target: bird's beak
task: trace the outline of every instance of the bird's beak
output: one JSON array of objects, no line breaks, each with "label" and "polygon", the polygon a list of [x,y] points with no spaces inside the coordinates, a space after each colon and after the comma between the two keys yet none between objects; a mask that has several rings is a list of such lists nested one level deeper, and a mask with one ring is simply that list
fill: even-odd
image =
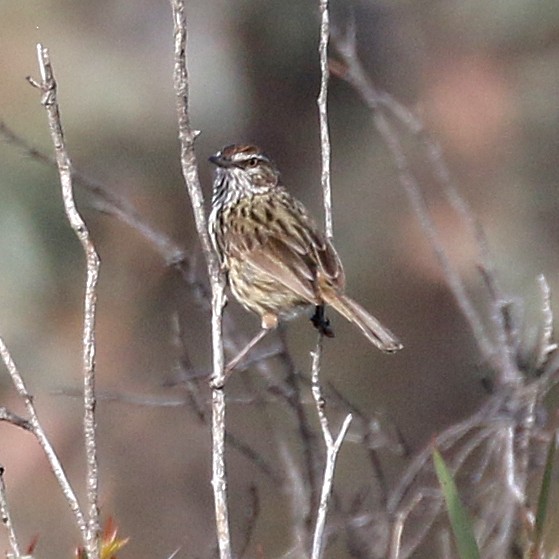
[{"label": "bird's beak", "polygon": [[222,156],[221,152],[217,152],[217,153],[209,157],[209,161],[214,164],[220,167],[229,167],[232,165],[230,161],[226,159]]}]

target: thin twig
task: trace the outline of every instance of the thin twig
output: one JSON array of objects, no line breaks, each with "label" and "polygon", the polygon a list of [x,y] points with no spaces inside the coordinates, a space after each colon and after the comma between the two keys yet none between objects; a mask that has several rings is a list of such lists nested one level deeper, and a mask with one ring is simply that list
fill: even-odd
[{"label": "thin twig", "polygon": [[[118,195],[113,188],[73,167],[71,170],[73,179],[95,198],[91,206],[98,211],[114,217],[129,226],[143,237],[164,260],[167,265],[175,267],[183,280],[188,286],[196,304],[204,310],[211,308],[211,294],[206,285],[197,272],[195,258],[196,254],[188,251],[165,233],[152,227],[135,208],[126,197]],[[0,137],[21,151],[25,155],[42,164],[56,167],[56,161],[37,148],[33,146],[5,123],[0,120]],[[245,343],[237,340],[242,337],[238,326],[231,315],[225,315],[224,320],[224,347],[231,355],[237,355]],[[275,351],[268,356],[263,354],[246,360],[241,370],[253,365],[265,372],[260,362],[274,356]],[[283,338],[276,353],[287,351]],[[199,375],[209,376],[206,372]]]},{"label": "thin twig", "polygon": [[57,98],[57,86],[54,76],[48,49],[38,43],[37,53],[41,78],[41,82],[29,81],[42,92],[41,102],[46,110],[59,173],[65,210],[69,222],[80,242],[86,257],[87,275],[84,302],[84,321],[82,337],[82,359],[84,390],[84,436],[87,469],[86,478],[88,509],[88,531],[86,545],[87,554],[90,559],[97,559],[99,555],[99,539],[100,527],[98,501],[99,483],[96,436],[95,400],[95,355],[96,351],[95,334],[96,309],[97,295],[96,290],[99,274],[100,261],[86,225],[75,205],[71,172],[71,164],[66,147]]},{"label": "thin twig", "polygon": [[[328,128],[328,120],[327,107],[329,71],[328,66],[329,12],[328,0],[319,0],[319,7],[321,16],[319,44],[318,48],[321,77],[320,89],[317,101],[319,116],[321,152],[321,183],[324,211],[325,234],[331,241],[333,234],[332,199],[330,176],[330,142]],[[312,380],[318,384],[318,372],[321,368],[322,348],[322,336],[319,335],[315,350],[312,354],[313,369]],[[318,512],[313,539],[313,559],[315,555],[315,549],[318,545],[318,555],[321,551],[324,526],[319,526],[322,520],[320,503],[319,501]],[[312,483],[315,479],[313,460],[313,455],[310,447],[305,450],[307,461],[307,467],[311,484],[311,506],[314,506],[314,499],[316,482]],[[317,542],[317,534],[320,530],[321,542]],[[302,421],[299,428],[303,427]]]},{"label": "thin twig", "polygon": [[400,555],[402,536],[404,525],[408,517],[416,506],[420,503],[423,498],[423,494],[418,491],[414,497],[407,506],[398,511],[393,522],[391,530],[388,553],[387,554],[388,559],[398,559]]},{"label": "thin twig", "polygon": [[396,132],[384,114],[379,110],[382,97],[367,77],[357,57],[355,41],[355,30],[353,25],[344,37],[336,37],[335,46],[343,61],[345,66],[336,73],[353,87],[373,113],[373,118],[376,126],[388,147],[395,162],[400,176],[400,180],[415,212],[418,217],[422,228],[438,260],[447,282],[458,305],[469,324],[484,360],[494,363],[495,350],[485,331],[483,324],[468,296],[463,282],[451,262],[441,241],[438,230],[429,212],[419,185],[411,172]]},{"label": "thin twig", "polygon": [[329,427],[328,419],[325,413],[325,404],[319,380],[320,364],[322,349],[322,336],[320,335],[316,351],[312,353],[312,392],[315,402],[327,452],[321,495],[316,524],[313,538],[312,559],[321,559],[324,543],[324,534],[329,503],[332,491],[336,461],[342,443],[352,420],[352,415],[348,414],[345,418],[335,441]]},{"label": "thin twig", "polygon": [[[80,185],[93,196],[93,207],[99,211],[116,217],[136,231],[153,246],[165,261],[167,265],[189,264],[186,250],[167,235],[148,224],[129,200],[102,182],[72,167],[70,170],[74,181]],[[42,164],[50,166],[57,166],[56,160],[30,144],[4,122],[0,121],[0,134],[4,140],[23,152],[23,154]]]},{"label": "thin twig", "polygon": [[[333,480],[337,456],[352,419],[352,414],[347,414],[335,442],[329,429],[328,420],[324,411],[325,405],[319,378],[322,356],[322,332],[318,337],[316,348],[312,355],[312,390],[327,451],[325,468],[312,545],[312,559],[321,559],[324,545],[326,518],[333,485]],[[328,64],[329,20],[329,11],[328,0],[319,0],[321,17],[319,51],[321,76],[321,86],[317,101],[319,112],[322,169],[321,175],[324,209],[325,233],[328,239],[333,239],[332,196],[330,178],[330,169],[331,151],[328,124],[327,104],[329,71]]]},{"label": "thin twig", "polygon": [[[117,402],[126,405],[155,408],[168,408],[185,407],[192,401],[187,398],[170,398],[166,396],[144,395],[125,392],[112,391],[110,392],[97,392],[97,400],[104,402]],[[282,476],[275,469],[263,456],[247,443],[232,433],[226,431],[226,443],[236,450],[256,466],[259,471],[271,479],[275,486],[281,487],[283,483]],[[26,420],[9,411],[4,407],[0,407],[0,421],[5,421],[26,430],[32,431],[30,423]],[[72,398],[83,398],[81,390],[66,388],[55,390],[50,394]],[[253,403],[251,399],[247,401],[237,399],[229,402],[242,405]],[[193,403],[191,406],[196,414],[196,408]],[[206,424],[205,416],[201,421]]]},{"label": "thin twig", "polygon": [[281,440],[278,446],[278,453],[282,461],[282,470],[285,474],[286,482],[286,486],[288,489],[289,503],[291,507],[291,521],[289,526],[293,541],[290,552],[284,555],[286,557],[308,557],[308,548],[309,530],[307,524],[307,520],[309,517],[309,506],[308,491],[304,474],[295,459],[294,454],[285,440]]},{"label": "thin twig", "polygon": [[3,339],[0,336],[0,355],[7,369],[18,395],[23,399],[29,418],[32,433],[45,453],[51,468],[74,515],[78,527],[81,533],[84,544],[86,544],[88,535],[88,529],[85,517],[81,509],[76,495],[70,483],[62,465],[56,453],[44,431],[39,421],[33,401],[33,397],[28,391],[22,377],[19,372]]},{"label": "thin twig", "polygon": [[[557,346],[553,341],[553,319],[550,306],[550,293],[544,278],[539,278],[543,302],[543,322],[533,357],[523,360],[520,351],[521,331],[511,311],[512,303],[500,286],[486,235],[470,206],[460,194],[451,176],[438,143],[429,136],[421,119],[387,93],[379,91],[369,79],[357,57],[355,24],[352,20],[345,37],[338,34],[334,42],[344,63],[330,62],[331,71],[351,84],[371,110],[374,122],[395,161],[403,187],[439,262],[448,285],[469,325],[483,357],[495,370],[495,394],[479,411],[463,422],[450,427],[437,438],[449,446],[461,445],[454,459],[454,470],[462,469],[466,460],[484,444],[489,450],[482,455],[481,469],[476,472],[481,477],[486,470],[492,454],[503,474],[500,494],[493,511],[484,509],[483,525],[487,536],[493,537],[485,552],[490,556],[501,555],[510,543],[518,510],[524,503],[528,481],[528,466],[531,442],[537,434],[536,414],[538,404],[556,380],[547,380],[557,376],[557,363],[550,362],[550,355],[555,354]],[[481,274],[489,293],[491,337],[487,335],[485,326],[467,293],[465,286],[448,256],[431,216],[422,190],[411,169],[394,123],[394,119],[405,126],[423,146],[435,177],[451,206],[464,221],[478,248]],[[412,483],[425,468],[426,451],[418,454],[408,467],[388,502],[389,512],[398,515],[407,508],[404,498]],[[424,536],[424,532],[400,555],[400,541],[403,525],[395,526],[396,555],[403,557],[412,552]],[[440,499],[436,501],[431,517],[422,512],[421,530],[432,525]],[[532,367],[537,380],[526,386],[523,363]],[[481,430],[464,443],[461,438],[472,433],[476,428]]]},{"label": "thin twig", "polygon": [[247,443],[235,435],[226,430],[226,443],[236,450],[246,458],[262,473],[269,478],[275,487],[280,488],[285,485],[285,481],[283,473],[277,472],[275,468],[257,451]]},{"label": "thin twig", "polygon": [[[117,194],[113,188],[73,167],[71,170],[73,179],[94,197],[93,208],[116,218],[140,234],[164,260],[167,265],[175,267],[183,280],[188,286],[196,304],[203,310],[211,309],[211,293],[197,272],[195,258],[196,254],[192,254],[166,234],[152,227],[126,198]],[[0,120],[0,136],[9,143],[37,162],[50,166],[56,166],[56,161],[37,148],[33,146],[5,123]],[[237,355],[245,343],[237,340],[242,337],[238,326],[231,315],[225,315],[223,321],[225,349],[232,355]],[[268,358],[265,354],[248,359],[243,365],[242,370],[254,364],[261,372],[265,372],[265,364],[260,363]],[[287,351],[283,338],[277,353]],[[200,376],[209,376],[209,373],[200,373]],[[273,357],[275,351],[268,356]]]},{"label": "thin twig", "polygon": [[20,416],[15,414],[4,407],[0,407],[0,421],[4,421],[13,425],[21,428],[28,431],[32,432],[32,426],[30,422]]},{"label": "thin twig", "polygon": [[206,261],[212,290],[212,337],[213,371],[211,383],[212,393],[212,455],[213,461],[212,474],[218,543],[221,559],[229,559],[231,555],[231,547],[227,500],[227,485],[225,465],[225,396],[223,388],[225,379],[222,322],[222,315],[225,302],[225,281],[216,256],[211,247],[205,215],[203,197],[198,175],[194,146],[194,141],[199,132],[192,129],[188,110],[189,92],[187,61],[187,25],[184,0],[171,0],[174,25],[174,80],[181,152],[181,167],[193,210],[196,227]]},{"label": "thin twig", "polygon": [[[419,522],[414,533],[406,538],[406,543],[402,545],[398,559],[407,559],[412,556],[417,549],[426,539],[428,534],[433,528],[439,510],[441,505],[440,493],[439,489],[434,496],[433,492],[426,489],[423,492],[423,497],[422,501],[423,505]],[[424,516],[426,520],[423,522]]]},{"label": "thin twig", "polygon": [[187,60],[187,24],[183,0],[171,0],[174,22],[174,81],[181,153],[181,162],[182,172],[191,202],[198,236],[202,246],[204,256],[211,272],[219,271],[219,264],[216,256],[211,246],[205,214],[204,201],[197,168],[197,163],[194,148],[194,141],[201,132],[191,127],[189,112],[189,90]]},{"label": "thin twig", "polygon": [[519,485],[516,462],[518,458],[515,453],[515,425],[510,424],[499,434],[504,440],[502,458],[503,473],[505,478],[505,486],[519,505],[524,505],[526,497],[525,492],[526,487]]},{"label": "thin twig", "polygon": [[319,95],[317,100],[319,115],[322,166],[321,171],[321,181],[323,197],[325,228],[325,232],[328,239],[333,239],[332,194],[330,176],[331,151],[328,122],[327,105],[329,72],[328,63],[329,23],[329,19],[328,0],[320,0],[320,9],[321,17],[319,50],[321,77],[321,82]]},{"label": "thin twig", "polygon": [[246,528],[243,535],[244,542],[240,547],[239,557],[244,557],[247,551],[254,533],[257,521],[260,511],[260,499],[258,489],[256,484],[251,484],[249,493],[250,501],[248,505],[248,510],[246,514]]},{"label": "thin twig", "polygon": [[20,549],[13,525],[11,516],[7,501],[6,488],[4,478],[4,467],[0,465],[0,509],[1,519],[8,532],[9,543],[12,550],[12,556],[17,559],[21,557]]},{"label": "thin twig", "polygon": [[519,329],[509,322],[509,311],[510,303],[500,285],[486,234],[477,217],[472,210],[470,205],[460,193],[453,179],[443,156],[442,149],[438,142],[429,135],[423,123],[419,118],[389,95],[384,94],[384,105],[396,115],[406,112],[410,130],[416,134],[425,147],[430,164],[434,171],[434,175],[443,189],[445,195],[450,204],[463,220],[476,243],[479,253],[480,266],[483,276],[490,287],[491,296],[489,302],[492,309],[491,316],[497,341],[496,348],[499,355],[499,363],[496,380],[503,386],[511,384],[519,385],[521,381],[520,374],[515,363],[516,352],[513,338]]},{"label": "thin twig", "polygon": [[[281,355],[286,371],[285,385],[288,389],[280,390],[280,396],[284,398],[295,419],[305,468],[304,476],[305,481],[301,486],[302,492],[298,495],[299,505],[299,513],[298,518],[303,518],[304,526],[308,531],[312,525],[312,511],[318,503],[318,493],[320,480],[318,479],[317,446],[314,430],[309,419],[309,412],[307,412],[301,387],[301,377],[298,373],[293,357],[286,351]],[[304,506],[300,506],[302,502],[306,502]],[[284,338],[284,331],[280,335]]]},{"label": "thin twig", "polygon": [[538,283],[540,288],[542,299],[542,324],[538,341],[538,345],[535,352],[536,358],[534,368],[537,373],[542,369],[547,362],[550,356],[557,348],[557,343],[553,342],[554,326],[553,313],[551,305],[551,291],[544,274],[538,275]]},{"label": "thin twig", "polygon": [[[376,126],[391,151],[398,168],[401,181],[446,277],[449,286],[462,312],[469,323],[479,348],[484,358],[495,366],[497,382],[503,385],[518,385],[521,380],[519,371],[515,364],[511,327],[507,320],[509,303],[499,284],[486,235],[466,200],[462,197],[452,179],[438,143],[429,136],[421,119],[388,93],[377,90],[366,75],[356,53],[354,23],[344,37],[337,33],[335,44],[345,66],[334,63],[332,65],[338,75],[350,83],[373,112]],[[450,204],[464,221],[476,243],[480,254],[480,268],[491,293],[490,302],[492,309],[491,317],[496,339],[494,345],[487,337],[484,327],[468,297],[462,281],[453,267],[439,238],[439,234],[430,216],[418,183],[409,170],[401,145],[391,124],[382,112],[387,110],[423,143],[435,176]]]},{"label": "thin twig", "polygon": [[[372,468],[372,473],[378,484],[380,494],[379,499],[381,505],[385,506],[388,498],[388,485],[385,473],[377,451],[377,447],[388,447],[394,450],[396,445],[390,441],[385,433],[381,429],[379,420],[365,414],[352,402],[347,398],[333,385],[330,381],[327,385],[329,392],[338,400],[340,404],[352,414],[356,421],[354,421],[353,438],[348,437],[348,441],[356,442],[362,446],[366,452]],[[355,437],[356,427],[358,432]]]},{"label": "thin twig", "polygon": [[394,514],[401,508],[404,499],[414,481],[427,463],[431,460],[432,452],[432,445],[435,444],[442,450],[454,444],[464,436],[481,425],[483,425],[495,416],[502,403],[503,397],[496,395],[485,403],[476,413],[462,421],[450,426],[441,433],[421,451],[417,453],[406,469],[404,473],[400,478],[397,486],[392,492],[388,501],[387,507],[389,514]]}]

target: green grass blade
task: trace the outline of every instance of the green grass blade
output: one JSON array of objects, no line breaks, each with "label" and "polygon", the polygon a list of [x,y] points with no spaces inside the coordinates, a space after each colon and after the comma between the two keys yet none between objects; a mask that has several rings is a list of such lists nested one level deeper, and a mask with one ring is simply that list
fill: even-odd
[{"label": "green grass blade", "polygon": [[470,519],[460,500],[454,480],[438,450],[434,448],[433,453],[433,459],[437,476],[442,489],[446,504],[452,531],[453,531],[459,555],[461,559],[480,559],[480,554],[479,549],[473,533],[472,524]]},{"label": "green grass blade", "polygon": [[554,432],[548,448],[546,462],[539,494],[535,526],[535,533],[536,537],[535,542],[537,549],[541,545],[543,538],[543,532],[547,515],[549,498],[551,490],[552,475],[555,458],[556,446],[556,433]]}]

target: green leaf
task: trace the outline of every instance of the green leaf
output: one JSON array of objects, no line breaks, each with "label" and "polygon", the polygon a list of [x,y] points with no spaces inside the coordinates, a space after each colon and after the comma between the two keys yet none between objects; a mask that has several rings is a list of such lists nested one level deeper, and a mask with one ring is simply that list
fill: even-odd
[{"label": "green leaf", "polygon": [[556,438],[557,434],[554,432],[549,445],[547,455],[546,462],[539,494],[535,526],[536,537],[534,542],[537,550],[543,541],[543,532],[547,514],[549,497],[551,490],[552,473],[554,464],[556,448]]},{"label": "green leaf", "polygon": [[470,519],[460,500],[454,480],[443,459],[436,447],[433,451],[433,459],[437,476],[442,489],[446,504],[452,530],[454,534],[459,555],[461,559],[480,559],[480,552],[475,539]]}]

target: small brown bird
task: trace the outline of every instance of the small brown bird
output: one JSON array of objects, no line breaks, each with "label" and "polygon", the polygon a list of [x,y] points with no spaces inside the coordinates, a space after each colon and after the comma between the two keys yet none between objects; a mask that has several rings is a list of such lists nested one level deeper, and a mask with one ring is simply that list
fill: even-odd
[{"label": "small brown bird", "polygon": [[374,317],[344,293],[345,281],[343,266],[333,246],[321,232],[302,203],[295,199],[280,183],[280,175],[274,162],[255,145],[229,145],[208,159],[217,166],[213,186],[212,206],[209,221],[209,231],[214,247],[227,274],[231,291],[242,306],[260,316],[263,330],[251,344],[251,348],[267,331],[276,328],[279,320],[289,319],[313,305],[317,311],[312,319],[316,327],[328,336],[333,334],[323,314],[323,305],[328,304],[360,329],[370,342],[383,351],[394,352],[403,347],[397,338]]}]

